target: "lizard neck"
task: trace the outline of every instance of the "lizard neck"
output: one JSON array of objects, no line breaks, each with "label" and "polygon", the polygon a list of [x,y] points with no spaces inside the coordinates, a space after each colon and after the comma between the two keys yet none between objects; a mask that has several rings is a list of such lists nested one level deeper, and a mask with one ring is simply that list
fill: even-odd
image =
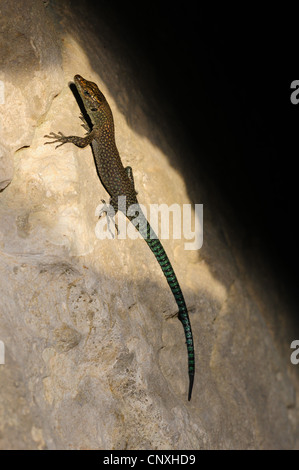
[{"label": "lizard neck", "polygon": [[111,132],[111,136],[114,136],[114,122],[112,113],[108,103],[104,106],[98,110],[94,112],[89,110],[87,110],[88,113],[93,126],[94,127],[102,128],[105,127],[109,127],[109,128]]}]

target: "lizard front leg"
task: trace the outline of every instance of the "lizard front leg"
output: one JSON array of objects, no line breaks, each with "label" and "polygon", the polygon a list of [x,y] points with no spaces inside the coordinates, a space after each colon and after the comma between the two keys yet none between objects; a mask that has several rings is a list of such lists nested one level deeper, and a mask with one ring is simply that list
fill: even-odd
[{"label": "lizard front leg", "polygon": [[57,148],[61,146],[66,143],[72,143],[77,146],[81,148],[85,147],[92,142],[97,135],[98,133],[98,129],[94,128],[89,134],[84,137],[74,136],[64,136],[63,132],[58,132],[58,134],[52,132],[48,135],[43,136],[46,138],[55,139],[55,140],[45,142],[44,144],[51,144],[59,142],[59,145],[54,146]]},{"label": "lizard front leg", "polygon": [[80,118],[82,122],[81,126],[87,131],[86,133],[87,135],[90,131],[90,127],[87,122],[83,114],[82,113],[79,115],[79,119]]}]

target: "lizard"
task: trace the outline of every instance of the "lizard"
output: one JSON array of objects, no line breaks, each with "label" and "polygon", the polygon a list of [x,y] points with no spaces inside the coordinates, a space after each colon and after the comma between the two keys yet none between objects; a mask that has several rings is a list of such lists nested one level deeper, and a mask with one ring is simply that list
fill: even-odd
[{"label": "lizard", "polygon": [[[132,168],[123,166],[115,141],[114,121],[111,109],[105,97],[96,84],[83,78],[79,75],[75,75],[74,82],[91,124],[86,123],[83,113],[80,117],[83,122],[82,126],[88,131],[84,137],[74,136],[66,136],[61,132],[56,133],[51,132],[43,137],[53,139],[44,143],[51,144],[58,143],[57,148],[67,143],[71,143],[81,148],[91,144],[98,175],[104,187],[110,196],[109,205],[103,209],[107,216],[107,221],[116,214],[118,210],[122,211],[131,222],[135,218],[127,212],[130,207],[140,207],[137,199]],[[190,401],[192,393],[195,371],[195,359],[193,338],[190,320],[183,294],[173,268],[165,251],[160,241],[145,217],[141,209],[138,209],[140,223],[135,226],[155,256],[166,278],[179,310],[178,317],[183,325],[187,347],[189,384],[188,399]],[[118,205],[120,195],[125,198],[125,205]]]}]

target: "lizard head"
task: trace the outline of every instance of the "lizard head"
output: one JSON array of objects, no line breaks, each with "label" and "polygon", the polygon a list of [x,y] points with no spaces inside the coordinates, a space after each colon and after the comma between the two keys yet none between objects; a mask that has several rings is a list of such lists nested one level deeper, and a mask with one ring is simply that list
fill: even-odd
[{"label": "lizard head", "polygon": [[87,112],[89,113],[92,117],[93,113],[98,113],[107,103],[105,97],[99,89],[97,85],[90,81],[85,80],[84,78],[79,75],[75,75],[74,80],[77,89],[82,99]]}]

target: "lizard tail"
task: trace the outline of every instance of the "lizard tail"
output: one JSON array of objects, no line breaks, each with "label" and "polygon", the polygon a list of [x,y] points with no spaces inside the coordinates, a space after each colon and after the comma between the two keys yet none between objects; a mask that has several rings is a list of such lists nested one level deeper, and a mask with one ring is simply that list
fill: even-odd
[{"label": "lizard tail", "polygon": [[183,294],[173,268],[163,247],[160,241],[155,234],[149,223],[146,220],[146,231],[139,228],[138,230],[145,240],[151,250],[154,254],[165,276],[179,309],[178,318],[182,323],[184,330],[186,341],[188,357],[189,388],[188,395],[189,402],[191,398],[195,371],[195,362],[194,347],[192,331],[189,317]]}]

